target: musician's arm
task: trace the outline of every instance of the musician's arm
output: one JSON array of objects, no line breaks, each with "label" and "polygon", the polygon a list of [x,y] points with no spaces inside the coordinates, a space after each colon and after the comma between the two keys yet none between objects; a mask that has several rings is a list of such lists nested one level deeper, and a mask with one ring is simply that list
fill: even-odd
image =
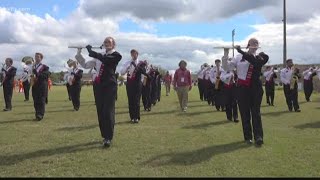
[{"label": "musician's arm", "polygon": [[126,61],[120,70],[120,74],[122,75],[125,75],[127,72],[130,66],[131,61],[127,61],[127,63]]},{"label": "musician's arm", "polygon": [[9,70],[11,71],[5,71],[7,79],[8,78],[9,79],[15,76],[16,74],[17,69],[16,68],[12,68],[12,69]]},{"label": "musician's arm", "polygon": [[100,54],[102,53],[98,53],[92,50],[89,51],[89,56],[99,60],[103,63],[106,64],[111,64],[118,63],[122,58],[122,57],[119,53],[115,52],[111,54],[105,55]]},{"label": "musician's arm", "polygon": [[96,65],[96,63],[94,59],[90,60],[91,61],[86,61],[84,57],[82,56],[81,51],[82,50],[78,50],[78,52],[75,57],[75,58],[83,68],[88,69],[94,68]]},{"label": "musician's arm", "polygon": [[48,65],[47,67],[46,65],[40,73],[38,73],[37,77],[40,79],[48,79],[48,78],[50,74]]},{"label": "musician's arm", "polygon": [[280,79],[283,84],[288,84],[288,83],[285,77],[285,73],[284,70],[281,70],[280,73]]}]

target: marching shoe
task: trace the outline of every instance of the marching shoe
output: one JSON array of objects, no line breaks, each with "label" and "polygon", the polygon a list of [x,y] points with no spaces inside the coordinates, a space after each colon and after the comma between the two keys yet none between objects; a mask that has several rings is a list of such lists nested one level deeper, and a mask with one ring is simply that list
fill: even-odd
[{"label": "marching shoe", "polygon": [[299,109],[295,110],[295,112],[302,112],[300,111],[302,110]]},{"label": "marching shoe", "polygon": [[235,119],[234,122],[237,123],[240,121],[237,119]]},{"label": "marching shoe", "polygon": [[245,140],[245,143],[249,145],[253,143],[251,139],[249,140]]},{"label": "marching shoe", "polygon": [[111,146],[111,141],[106,139],[104,139],[103,142],[103,147],[107,147],[107,148]]},{"label": "marching shoe", "polygon": [[255,144],[258,146],[261,146],[263,143],[263,139],[261,138],[257,138],[257,140],[255,140]]},{"label": "marching shoe", "polygon": [[11,111],[11,109],[9,109],[5,108],[5,109],[2,110],[4,111]]}]

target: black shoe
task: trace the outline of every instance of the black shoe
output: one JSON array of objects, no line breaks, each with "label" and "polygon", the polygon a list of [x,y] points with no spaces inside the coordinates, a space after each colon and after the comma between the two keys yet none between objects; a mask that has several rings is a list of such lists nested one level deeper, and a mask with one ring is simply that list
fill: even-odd
[{"label": "black shoe", "polygon": [[295,110],[295,112],[302,112],[300,111],[302,110],[299,109]]},{"label": "black shoe", "polygon": [[131,123],[134,123],[136,121],[133,119],[131,119]]},{"label": "black shoe", "polygon": [[41,121],[43,118],[44,117],[38,116],[36,118],[37,121]]},{"label": "black shoe", "polygon": [[139,119],[135,119],[134,122],[135,123],[139,123]]},{"label": "black shoe", "polygon": [[26,100],[23,101],[25,102],[30,101],[26,99]]},{"label": "black shoe", "polygon": [[232,119],[231,118],[227,118],[227,120],[232,121]]},{"label": "black shoe", "polygon": [[104,139],[103,142],[103,147],[107,147],[107,148],[111,146],[111,140]]},{"label": "black shoe", "polygon": [[258,146],[261,146],[263,143],[263,139],[261,138],[257,138],[259,139],[255,140],[255,144]]},{"label": "black shoe", "polygon": [[289,109],[290,112],[292,112],[292,109]]},{"label": "black shoe", "polygon": [[237,119],[234,120],[235,123],[239,123],[239,120]]},{"label": "black shoe", "polygon": [[75,111],[79,111],[79,108],[74,108]]},{"label": "black shoe", "polygon": [[150,112],[151,110],[151,108],[148,108],[147,111]]},{"label": "black shoe", "polygon": [[249,145],[251,145],[253,143],[251,139],[249,140],[245,140],[245,143]]},{"label": "black shoe", "polygon": [[2,110],[4,111],[11,111],[11,109],[6,108],[4,109]]}]

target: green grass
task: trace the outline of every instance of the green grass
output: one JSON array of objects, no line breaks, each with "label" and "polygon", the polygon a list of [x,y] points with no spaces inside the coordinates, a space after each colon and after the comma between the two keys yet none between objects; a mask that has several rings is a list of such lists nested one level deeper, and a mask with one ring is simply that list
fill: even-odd
[{"label": "green grass", "polygon": [[[74,113],[71,103],[67,99],[66,87],[54,87],[49,94],[49,103],[46,107],[46,112],[44,120],[40,122],[34,121],[34,111],[32,102],[23,102],[23,94],[15,93],[13,99],[13,112],[0,112],[0,177],[76,177],[80,176],[93,177],[184,177],[188,176],[199,177],[320,177],[320,111],[320,94],[312,94],[313,102],[306,103],[303,94],[299,94],[301,113],[288,113],[282,91],[276,91],[275,107],[266,107],[264,97],[261,110],[264,130],[264,145],[260,148],[243,144],[243,136],[241,123],[236,124],[227,121],[224,113],[216,111],[206,103],[199,101],[198,91],[195,87],[190,94],[188,113],[180,113],[176,95],[172,91],[169,97],[165,96],[163,87],[161,102],[154,107],[151,112],[142,112],[142,118],[139,124],[129,124],[129,119],[126,94],[124,86],[119,88],[119,97],[116,103],[116,120],[114,140],[111,149],[101,149],[101,138],[93,98],[92,87],[83,87],[81,95],[81,104],[80,111]],[[3,103],[2,89],[0,91],[2,105]]]}]

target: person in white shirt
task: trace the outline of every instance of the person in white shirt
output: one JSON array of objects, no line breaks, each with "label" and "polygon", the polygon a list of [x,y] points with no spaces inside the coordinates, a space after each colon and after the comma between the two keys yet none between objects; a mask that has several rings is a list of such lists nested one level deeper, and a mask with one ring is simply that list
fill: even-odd
[{"label": "person in white shirt", "polygon": [[293,60],[291,59],[287,59],[289,60],[286,60],[287,67],[282,69],[280,73],[280,78],[282,83],[287,105],[290,112],[293,110],[294,107],[295,112],[301,112],[298,101],[298,79],[300,79],[300,77],[299,70],[296,68],[294,68]]},{"label": "person in white shirt", "polygon": [[114,38],[110,37],[106,37],[103,43],[106,52],[102,53],[98,53],[92,50],[92,46],[88,45],[86,47],[89,53],[89,56],[93,58],[92,60],[86,61],[81,53],[81,49],[79,49],[75,57],[76,59],[83,68],[88,69],[96,68],[98,73],[94,80],[94,90],[95,100],[98,118],[101,135],[103,138],[103,147],[110,147],[112,139],[114,134],[115,114],[115,99],[117,91],[117,82],[115,72],[118,64],[122,58],[121,54],[115,50],[116,44]]},{"label": "person in white shirt", "polygon": [[270,106],[274,106],[275,87],[275,84],[274,79],[278,77],[277,76],[275,72],[274,73],[274,68],[270,66],[268,66],[267,65],[266,70],[263,74],[263,77],[264,75],[266,81],[265,82],[266,99],[268,105]]},{"label": "person in white shirt", "polygon": [[74,110],[77,111],[79,110],[80,106],[80,101],[81,85],[81,81],[83,73],[83,70],[80,69],[79,70],[77,61],[76,61],[69,59],[67,63],[71,68],[72,66],[72,70],[70,74],[72,76],[70,76],[71,78],[68,83],[70,85],[69,90],[70,88],[70,94]]},{"label": "person in white shirt", "polygon": [[139,61],[138,58],[138,51],[134,49],[130,51],[132,59],[128,61],[122,66],[121,71],[121,75],[123,75],[127,74],[127,81],[126,88],[128,100],[130,118],[132,123],[138,123],[140,120],[140,104],[142,92],[142,74],[143,74],[148,77],[149,76],[146,72],[146,66],[147,64],[143,61]]},{"label": "person in white shirt", "polygon": [[32,61],[28,61],[23,68],[22,78],[21,78],[23,83],[23,87],[24,91],[25,99],[24,101],[29,101],[30,84],[31,77],[30,77],[32,73]]},{"label": "person in white shirt", "polygon": [[253,133],[256,145],[260,147],[263,143],[263,131],[261,117],[260,109],[262,100],[263,92],[262,83],[260,79],[261,71],[262,67],[266,64],[269,59],[269,56],[262,52],[257,55],[256,52],[259,46],[258,40],[254,38],[250,38],[247,48],[249,48],[248,53],[241,50],[240,46],[236,46],[236,50],[241,54],[238,55],[230,61],[228,63],[229,68],[237,68],[238,81],[237,79],[238,91],[237,89],[239,107],[242,123],[244,138],[246,143],[251,144],[252,142],[252,133]]},{"label": "person in white shirt", "polygon": [[211,89],[212,91],[212,105],[215,105],[217,111],[220,111],[220,108],[223,112],[225,109],[225,108],[223,105],[223,92],[222,94],[223,88],[223,83],[220,79],[221,74],[225,71],[224,70],[221,66],[221,60],[216,58],[215,63],[216,66],[211,69],[210,74],[210,80],[213,88]]},{"label": "person in white shirt", "polygon": [[238,106],[236,94],[237,88],[235,83],[236,75],[232,69],[228,69],[228,70],[222,73],[221,76],[221,80],[223,83],[223,99],[224,105],[226,109],[226,115],[228,120],[237,123],[239,122],[238,117]]},{"label": "person in white shirt", "polygon": [[313,77],[317,75],[317,69],[313,67],[311,67],[309,68],[303,72],[304,80],[304,84],[303,84],[305,96],[306,101],[309,102],[310,102],[310,98],[312,94],[313,90]]}]

